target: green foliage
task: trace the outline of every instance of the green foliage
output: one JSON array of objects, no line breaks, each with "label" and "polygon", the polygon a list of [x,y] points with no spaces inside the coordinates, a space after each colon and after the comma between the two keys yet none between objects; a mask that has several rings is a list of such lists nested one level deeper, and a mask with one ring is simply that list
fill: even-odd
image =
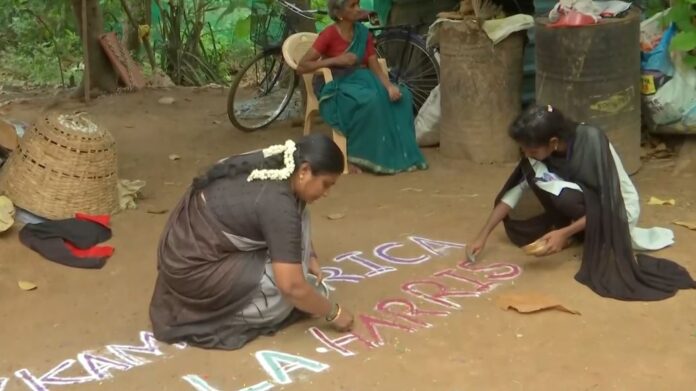
[{"label": "green foliage", "polygon": [[6,82],[25,85],[35,85],[60,84],[62,80],[66,86],[77,71],[76,66],[81,57],[81,47],[79,38],[76,33],[72,11],[68,1],[10,0],[10,5],[0,8],[0,42],[4,43],[0,48],[0,72]]},{"label": "green foliage", "polygon": [[696,0],[674,0],[672,7],[668,13],[667,19],[677,25],[678,32],[671,41],[670,46],[670,50],[683,53],[683,60],[688,66],[696,68]]},{"label": "green foliage", "polygon": [[[185,67],[193,74],[186,83],[228,82],[237,70],[254,55],[256,49],[250,40],[252,1],[272,2],[276,0],[126,0],[129,5],[149,3],[152,10],[152,21],[150,39],[153,45],[157,65],[172,75],[170,64],[181,59],[171,58],[174,52],[180,58],[185,51]],[[27,85],[54,85],[73,86],[82,76],[82,46],[70,0],[4,0],[0,11],[0,83]],[[105,30],[116,32],[121,38],[128,21],[120,0],[100,0]],[[170,4],[183,3],[187,11],[181,21],[178,51],[170,51],[172,34],[165,34],[167,26],[165,21]],[[150,72],[143,47],[132,54],[146,72]],[[311,8],[326,9],[327,0],[311,0]],[[322,29],[332,21],[326,15],[317,21],[317,31]],[[202,24],[196,25],[196,17],[202,13]],[[197,27],[199,36],[194,37]]]}]

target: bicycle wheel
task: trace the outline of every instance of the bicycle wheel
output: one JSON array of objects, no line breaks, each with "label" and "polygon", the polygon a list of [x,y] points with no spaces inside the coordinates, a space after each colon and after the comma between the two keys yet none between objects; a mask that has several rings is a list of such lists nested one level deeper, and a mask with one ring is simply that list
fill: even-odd
[{"label": "bicycle wheel", "polygon": [[376,37],[375,44],[378,56],[386,60],[389,68],[389,75],[392,82],[403,82],[412,93],[414,110],[417,113],[431,92],[439,83],[439,65],[432,50],[428,50],[424,39],[419,34],[402,29],[386,30]]},{"label": "bicycle wheel", "polygon": [[228,96],[227,107],[228,116],[233,125],[240,130],[250,132],[267,126],[281,115],[293,98],[298,98],[298,94],[294,94],[298,79],[293,69],[285,64],[280,48],[273,48],[265,50],[257,55],[238,73],[233,82]]}]

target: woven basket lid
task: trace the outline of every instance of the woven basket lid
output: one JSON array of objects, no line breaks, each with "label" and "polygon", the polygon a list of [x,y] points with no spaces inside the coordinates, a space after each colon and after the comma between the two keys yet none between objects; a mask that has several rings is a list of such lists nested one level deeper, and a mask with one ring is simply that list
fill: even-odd
[{"label": "woven basket lid", "polygon": [[115,141],[110,133],[87,118],[83,113],[69,114],[51,113],[40,119],[22,138],[19,147],[13,152],[0,173],[0,191],[12,199],[15,205],[39,216],[51,219],[72,218],[77,211],[92,214],[110,214],[118,211],[117,174],[117,161]]}]

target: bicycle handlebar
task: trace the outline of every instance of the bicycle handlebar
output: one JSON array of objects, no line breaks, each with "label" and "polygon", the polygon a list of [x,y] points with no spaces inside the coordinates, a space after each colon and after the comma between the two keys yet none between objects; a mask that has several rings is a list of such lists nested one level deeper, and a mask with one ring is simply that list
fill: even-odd
[{"label": "bicycle handlebar", "polygon": [[278,3],[289,11],[299,16],[303,17],[307,19],[314,19],[314,15],[326,15],[329,14],[325,11],[317,9],[312,9],[304,10],[295,5],[284,0],[278,0]]}]

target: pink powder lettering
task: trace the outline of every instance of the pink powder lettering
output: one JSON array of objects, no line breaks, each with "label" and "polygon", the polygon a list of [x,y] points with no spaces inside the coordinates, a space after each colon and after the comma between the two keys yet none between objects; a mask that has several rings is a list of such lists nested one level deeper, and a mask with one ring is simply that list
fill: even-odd
[{"label": "pink powder lettering", "polygon": [[514,279],[520,276],[522,272],[522,268],[518,265],[507,263],[495,263],[483,266],[475,266],[471,263],[465,260],[458,263],[457,267],[463,270],[478,273],[484,273],[485,278],[491,280],[505,281]]},{"label": "pink powder lettering", "polygon": [[387,327],[401,330],[409,332],[413,332],[417,330],[410,326],[400,324],[393,321],[379,318],[364,314],[360,314],[358,318],[367,329],[368,333],[370,334],[373,339],[372,343],[379,346],[384,345],[384,340],[379,331],[377,327]]},{"label": "pink powder lettering", "polygon": [[[420,309],[410,300],[403,298],[399,298],[395,299],[387,299],[379,301],[375,306],[375,310],[387,313],[395,317],[406,320],[426,328],[432,327],[432,324],[417,318],[426,315],[441,317],[445,317],[451,314],[447,311],[441,310],[426,310]],[[391,308],[397,307],[403,310],[401,311],[396,311]]]},{"label": "pink powder lettering", "polygon": [[432,275],[435,277],[448,277],[456,280],[462,282],[468,283],[474,286],[476,294],[486,293],[494,289],[497,285],[493,283],[482,282],[472,278],[463,275],[457,274],[457,270],[453,268],[449,268],[435,273]]},{"label": "pink powder lettering", "polygon": [[[450,289],[445,285],[437,281],[427,279],[423,280],[418,280],[405,283],[401,286],[402,291],[409,294],[422,299],[431,303],[437,304],[449,308],[462,308],[459,304],[447,299],[450,297],[476,297],[480,294],[471,291]],[[439,290],[435,293],[427,293],[420,289],[421,286],[435,286]]]},{"label": "pink powder lettering", "polygon": [[346,348],[345,346],[357,341],[361,343],[368,348],[372,348],[376,346],[374,344],[351,332],[345,334],[339,337],[332,339],[320,329],[315,327],[310,327],[309,330],[310,334],[318,340],[325,346],[330,349],[337,352],[346,358],[358,354]]}]

